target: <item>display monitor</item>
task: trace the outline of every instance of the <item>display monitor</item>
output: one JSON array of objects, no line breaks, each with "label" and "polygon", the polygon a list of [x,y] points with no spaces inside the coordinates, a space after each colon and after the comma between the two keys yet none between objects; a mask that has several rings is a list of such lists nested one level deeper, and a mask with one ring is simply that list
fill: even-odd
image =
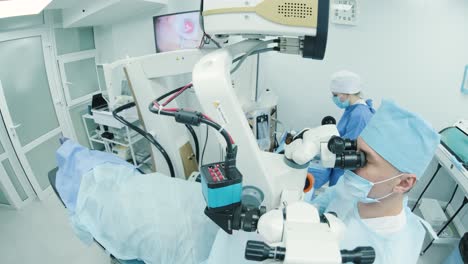
[{"label": "display monitor", "polygon": [[200,25],[200,11],[191,11],[189,12],[177,13],[153,17],[156,48],[156,52],[165,52],[183,49],[188,49],[199,48],[203,40],[204,33]]}]

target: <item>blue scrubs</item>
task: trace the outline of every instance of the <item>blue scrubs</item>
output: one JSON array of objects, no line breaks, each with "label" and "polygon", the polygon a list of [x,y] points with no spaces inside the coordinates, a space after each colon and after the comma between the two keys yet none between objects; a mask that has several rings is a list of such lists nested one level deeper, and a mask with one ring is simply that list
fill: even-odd
[{"label": "blue scrubs", "polygon": [[375,110],[372,106],[372,100],[366,100],[366,105],[362,104],[357,104],[351,105],[346,108],[337,126],[339,132],[341,137],[354,140],[356,139],[368,123],[375,112]]},{"label": "blue scrubs", "polygon": [[[343,115],[337,125],[337,128],[341,137],[354,140],[357,139],[360,134],[364,129],[367,124],[375,112],[375,110],[372,105],[372,99],[367,99],[365,105],[360,103],[352,105],[346,108]],[[309,171],[314,175],[315,180],[314,189],[318,189],[322,186],[328,181],[330,186],[335,185],[344,172],[342,169],[335,169],[326,169],[328,170],[318,172],[313,170]]]}]

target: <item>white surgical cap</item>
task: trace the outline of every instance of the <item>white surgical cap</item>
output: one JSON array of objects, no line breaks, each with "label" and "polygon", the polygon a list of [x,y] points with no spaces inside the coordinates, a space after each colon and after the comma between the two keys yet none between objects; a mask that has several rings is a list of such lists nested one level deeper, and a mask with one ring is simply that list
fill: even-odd
[{"label": "white surgical cap", "polygon": [[355,94],[360,92],[361,90],[361,80],[360,76],[352,72],[348,71],[341,71],[334,73],[331,78],[330,90],[334,93]]}]

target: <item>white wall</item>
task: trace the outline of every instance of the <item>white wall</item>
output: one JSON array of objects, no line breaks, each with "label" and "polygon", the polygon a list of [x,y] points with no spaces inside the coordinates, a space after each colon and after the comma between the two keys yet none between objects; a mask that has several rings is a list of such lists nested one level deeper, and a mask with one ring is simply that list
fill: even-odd
[{"label": "white wall", "polygon": [[280,95],[279,118],[287,125],[295,129],[318,125],[322,117],[331,114],[337,118],[342,115],[331,101],[329,89],[329,77],[334,71],[348,69],[360,74],[364,82],[364,94],[379,104],[382,98],[392,98],[408,109],[419,113],[438,129],[451,125],[459,118],[468,118],[468,95],[461,95],[460,90],[464,68],[468,63],[468,1],[464,0],[395,0],[391,1],[379,0],[360,0],[359,24],[354,27],[330,24],[326,59],[322,61],[305,60],[297,56],[278,54],[263,55],[261,59],[260,76],[260,88],[265,89],[272,89]]}]

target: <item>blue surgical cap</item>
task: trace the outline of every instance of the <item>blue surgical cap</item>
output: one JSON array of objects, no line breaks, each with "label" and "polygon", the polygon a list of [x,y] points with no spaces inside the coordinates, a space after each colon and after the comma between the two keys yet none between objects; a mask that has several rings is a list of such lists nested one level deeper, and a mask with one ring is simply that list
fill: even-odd
[{"label": "blue surgical cap", "polygon": [[425,121],[421,117],[402,108],[392,101],[387,100],[383,100],[381,106],[360,135],[363,140],[375,151],[387,161],[400,171],[406,173],[414,174],[419,178],[424,172],[434,156],[437,147],[440,141],[440,135]]}]

